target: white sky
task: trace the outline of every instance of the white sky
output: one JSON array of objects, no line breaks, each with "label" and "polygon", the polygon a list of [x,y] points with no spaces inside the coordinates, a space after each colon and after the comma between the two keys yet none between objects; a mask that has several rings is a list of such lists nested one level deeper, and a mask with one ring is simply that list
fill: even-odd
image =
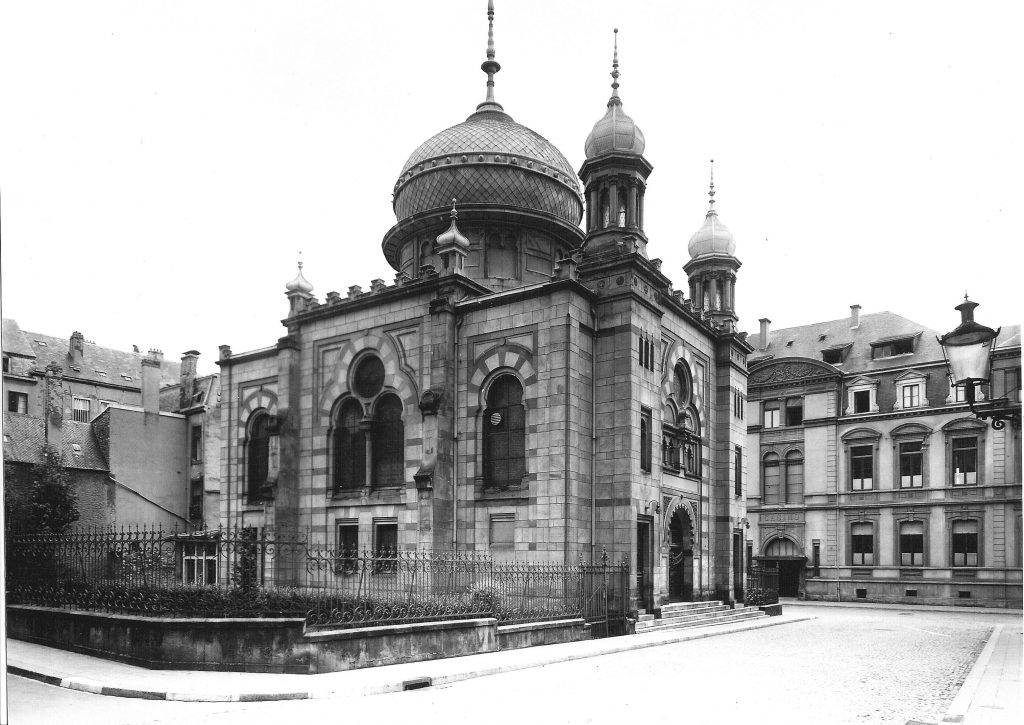
[{"label": "white sky", "polygon": [[[380,240],[394,222],[390,192],[407,156],[430,135],[464,120],[484,98],[485,0],[356,2],[80,1],[7,3],[0,29],[0,179],[3,314],[29,330],[67,337],[76,328],[101,345],[163,349],[171,358],[192,347],[201,350],[200,370],[213,371],[219,343],[240,351],[273,344],[284,331],[284,284],[293,277],[299,249],[317,296],[395,275],[380,253]],[[708,159],[715,158],[717,210],[736,237],[741,268],[736,292],[741,328],[753,332],[764,315],[778,328],[844,317],[855,302],[867,313],[889,309],[943,332],[956,326],[955,306],[966,289],[981,306],[977,317],[992,326],[1019,322],[1018,260],[1024,222],[1021,6],[1020,2],[706,2],[497,0],[497,98],[512,117],[550,139],[578,170],[586,135],[603,114],[609,93],[612,29],[618,26],[623,106],[645,132],[652,173],[645,207],[650,253],[682,290],[686,244],[707,210]]]}]

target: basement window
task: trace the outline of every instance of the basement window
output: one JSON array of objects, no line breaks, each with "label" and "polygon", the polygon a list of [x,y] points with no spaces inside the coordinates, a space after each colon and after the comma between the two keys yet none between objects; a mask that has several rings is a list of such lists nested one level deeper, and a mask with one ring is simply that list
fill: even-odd
[{"label": "basement window", "polygon": [[861,599],[867,599],[867,588],[856,588],[856,598]]},{"label": "basement window", "polygon": [[958,598],[963,599],[968,599],[972,598],[972,593],[968,590],[958,590]]},{"label": "basement window", "polygon": [[908,589],[906,590],[905,591],[905,596],[908,597],[917,597],[917,590],[915,589]]}]

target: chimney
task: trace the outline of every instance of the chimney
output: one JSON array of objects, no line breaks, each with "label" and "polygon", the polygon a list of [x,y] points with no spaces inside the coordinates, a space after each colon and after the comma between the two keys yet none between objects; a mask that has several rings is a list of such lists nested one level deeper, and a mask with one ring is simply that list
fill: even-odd
[{"label": "chimney", "polygon": [[161,364],[159,360],[151,357],[142,358],[142,405],[145,413],[159,413],[159,395],[161,371]]},{"label": "chimney", "polygon": [[850,328],[855,329],[859,328],[859,322],[861,306],[859,304],[855,304],[850,306],[851,315],[850,318]]},{"label": "chimney", "polygon": [[84,353],[84,335],[80,332],[75,330],[70,337],[69,354],[72,365],[79,366],[82,364]]},{"label": "chimney", "polygon": [[194,395],[194,386],[197,368],[197,360],[200,353],[195,350],[190,350],[182,353],[180,375],[180,388],[179,409],[184,410],[191,407],[192,400]]},{"label": "chimney", "polygon": [[62,425],[65,412],[64,407],[63,372],[60,366],[56,363],[51,362],[45,370],[44,407],[45,423],[44,434],[46,442],[56,446],[60,450],[62,437]]},{"label": "chimney", "polygon": [[767,349],[770,341],[770,326],[771,320],[767,318],[760,318],[760,345],[761,349]]}]

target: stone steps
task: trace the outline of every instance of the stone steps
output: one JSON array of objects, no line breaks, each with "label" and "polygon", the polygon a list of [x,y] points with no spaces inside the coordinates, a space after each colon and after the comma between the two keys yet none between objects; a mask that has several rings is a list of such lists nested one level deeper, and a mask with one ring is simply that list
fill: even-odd
[{"label": "stone steps", "polygon": [[733,610],[720,602],[677,603],[663,606],[660,619],[646,613],[640,614],[634,628],[637,633],[655,631],[660,631],[690,627],[709,626],[764,617],[765,613],[756,607],[739,607]]}]

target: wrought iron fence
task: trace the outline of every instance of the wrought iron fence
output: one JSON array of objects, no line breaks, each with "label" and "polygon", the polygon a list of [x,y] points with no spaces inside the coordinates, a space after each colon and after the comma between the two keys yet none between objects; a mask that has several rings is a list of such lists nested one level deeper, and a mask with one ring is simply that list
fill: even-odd
[{"label": "wrought iron fence", "polygon": [[748,570],[746,580],[746,589],[744,593],[744,605],[749,606],[761,606],[777,604],[779,600],[778,585],[779,569],[760,566],[753,566]]},{"label": "wrought iron fence", "polygon": [[9,534],[7,554],[7,590],[9,603],[167,616],[236,617],[304,617],[309,628],[346,627],[492,616],[505,624],[582,616],[601,633],[619,632],[628,610],[628,563],[610,563],[606,554],[597,563],[551,563],[495,560],[487,554],[468,552],[342,550],[313,545],[308,536],[284,537],[266,529],[251,528],[184,533],[142,528],[121,531],[95,530],[65,534]]}]

